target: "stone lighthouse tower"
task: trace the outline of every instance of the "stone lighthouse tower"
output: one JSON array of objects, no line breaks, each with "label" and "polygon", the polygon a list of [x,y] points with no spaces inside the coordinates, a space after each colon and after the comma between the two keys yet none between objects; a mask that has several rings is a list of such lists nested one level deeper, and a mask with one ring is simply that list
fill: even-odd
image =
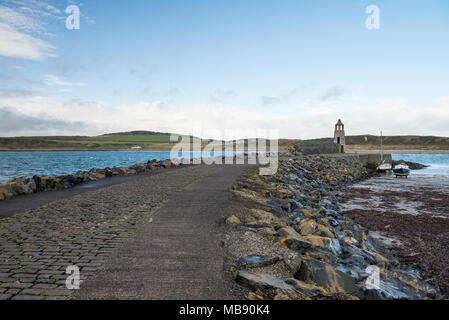
[{"label": "stone lighthouse tower", "polygon": [[344,125],[339,118],[338,121],[335,125],[334,138],[334,142],[337,148],[339,153],[344,153],[345,151],[345,138]]}]

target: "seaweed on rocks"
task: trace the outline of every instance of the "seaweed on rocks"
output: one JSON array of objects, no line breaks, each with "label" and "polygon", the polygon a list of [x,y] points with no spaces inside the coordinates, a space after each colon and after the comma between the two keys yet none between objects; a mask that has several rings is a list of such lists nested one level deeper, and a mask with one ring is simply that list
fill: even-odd
[{"label": "seaweed on rocks", "polygon": [[[241,177],[234,187],[234,195],[241,206],[234,212],[240,223],[229,226],[227,243],[232,273],[238,283],[250,291],[248,297],[258,296],[267,299],[434,299],[441,298],[437,290],[421,278],[418,271],[412,272],[399,264],[390,247],[378,239],[372,239],[366,230],[341,213],[339,191],[346,186],[369,177],[366,169],[356,157],[348,156],[341,157],[325,156],[303,156],[287,159],[280,159],[278,172],[272,176],[259,176],[256,171]],[[245,256],[258,255],[269,261],[278,261],[271,265],[258,268],[241,263],[244,255],[238,256],[237,252],[245,252]],[[248,223],[254,227],[247,228]],[[264,226],[256,229],[257,225]]]}]

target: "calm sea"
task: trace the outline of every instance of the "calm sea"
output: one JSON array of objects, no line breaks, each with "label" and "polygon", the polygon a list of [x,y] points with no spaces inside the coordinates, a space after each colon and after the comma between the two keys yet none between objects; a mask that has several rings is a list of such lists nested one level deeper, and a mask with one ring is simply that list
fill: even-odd
[{"label": "calm sea", "polygon": [[[6,182],[17,177],[31,177],[34,175],[44,175],[53,176],[61,174],[74,173],[79,170],[87,171],[93,168],[103,168],[117,166],[128,166],[138,162],[142,163],[152,159],[161,160],[170,159],[170,151],[46,151],[20,152],[8,151],[6,152],[0,152],[0,183]],[[430,165],[430,167],[422,170],[415,170],[413,174],[426,174],[449,175],[449,154],[393,154],[393,159],[397,160],[401,159],[420,163]],[[217,156],[222,153],[204,155],[202,156]],[[192,153],[193,157],[199,157],[199,153]],[[232,153],[226,153],[226,157],[234,154]],[[182,155],[187,158],[189,155]]]},{"label": "calm sea", "polygon": [[402,159],[403,160],[415,162],[427,165],[431,166],[421,170],[414,170],[413,173],[414,174],[449,175],[449,154],[392,154],[393,160],[398,160]]},{"label": "calm sea", "polygon": [[[165,160],[170,158],[170,151],[35,151],[31,152],[25,151],[21,152],[8,151],[4,152],[0,152],[0,183],[4,183],[17,177],[31,177],[34,175],[39,175],[54,176],[62,174],[74,173],[80,170],[87,171],[93,168],[103,168],[117,166],[128,166],[137,163],[143,163],[153,159],[160,160]],[[203,157],[218,156],[222,154],[222,152],[211,154],[203,154]],[[190,157],[199,157],[199,152],[192,152]],[[179,156],[188,158],[190,154],[186,153]],[[236,154],[228,151],[225,155],[230,156]]]}]

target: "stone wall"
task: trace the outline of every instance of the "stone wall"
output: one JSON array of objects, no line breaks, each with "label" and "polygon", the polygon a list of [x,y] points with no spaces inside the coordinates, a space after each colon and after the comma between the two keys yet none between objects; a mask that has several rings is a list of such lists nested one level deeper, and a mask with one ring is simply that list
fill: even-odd
[{"label": "stone wall", "polygon": [[[357,156],[362,164],[366,167],[372,169],[374,169],[381,161],[381,157],[379,153],[371,153],[367,154],[358,154]],[[390,154],[383,154],[383,159],[391,163],[392,161],[392,155]]]},{"label": "stone wall", "polygon": [[79,171],[73,174],[58,175],[54,177],[44,176],[34,176],[31,178],[20,177],[12,180],[4,184],[0,184],[0,201],[8,199],[14,196],[57,190],[66,189],[85,182],[93,181],[107,178],[117,176],[133,175],[141,173],[147,172],[161,168],[167,168],[175,165],[169,160],[158,161],[156,160],[151,160],[146,163],[137,163],[127,167],[116,167],[101,169],[94,168],[88,171]]}]

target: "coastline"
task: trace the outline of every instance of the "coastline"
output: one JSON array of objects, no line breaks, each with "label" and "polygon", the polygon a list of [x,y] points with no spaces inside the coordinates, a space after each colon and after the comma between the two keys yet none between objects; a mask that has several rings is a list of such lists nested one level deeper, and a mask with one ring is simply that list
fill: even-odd
[{"label": "coastline", "polygon": [[[342,210],[344,199],[342,193],[354,186],[371,181],[371,176],[358,158],[350,155],[332,156],[304,156],[282,155],[279,160],[279,170],[274,176],[259,176],[257,166],[240,176],[231,188],[232,196],[222,215],[222,221],[225,228],[222,241],[224,253],[225,276],[233,283],[235,295],[243,299],[293,299],[298,300],[320,299],[342,300],[365,299],[441,299],[434,280],[420,277],[415,265],[411,266],[396,253],[387,239],[374,235],[367,226],[358,223]],[[98,206],[100,212],[115,215],[99,205],[95,194],[102,194],[108,207],[112,194],[107,190],[117,190],[113,198],[123,193],[121,186],[111,186],[75,196],[81,203],[72,208],[70,199],[54,202],[50,207],[62,216],[70,212],[73,219],[84,219],[88,216],[79,216],[71,210],[76,208],[82,212],[91,210],[91,206]],[[119,175],[132,175],[158,168],[173,167],[169,160],[133,165],[129,167],[109,169]],[[189,172],[213,169],[206,166],[187,166],[184,170],[164,171],[168,175],[177,176]],[[380,283],[373,287],[369,281],[369,265],[379,272]],[[78,177],[89,180],[99,174],[106,177],[106,169],[94,169]],[[142,199],[161,196],[149,185],[146,192],[141,195]],[[8,223],[28,224],[28,220],[20,218],[7,218]],[[146,181],[143,173],[141,179],[127,182],[138,190],[141,182]],[[132,193],[126,192],[126,201],[136,204]],[[83,200],[90,196],[90,204]],[[39,215],[25,216],[36,219]],[[200,179],[193,174],[192,179]],[[162,179],[158,174],[155,179]]]},{"label": "coastline", "polygon": [[[412,267],[400,263],[387,241],[371,234],[368,229],[356,223],[342,212],[340,192],[346,187],[371,177],[356,157],[305,156],[281,160],[278,173],[272,177],[262,177],[253,173],[242,177],[234,187],[235,202],[229,211],[226,221],[229,227],[225,239],[228,275],[240,285],[243,294],[249,299],[267,299],[308,300],[335,299],[340,300],[371,299],[441,299],[433,284],[423,280]],[[376,271],[380,280],[373,283],[369,276]]]},{"label": "coastline", "polygon": [[0,152],[60,152],[58,151],[65,152],[74,152],[78,151],[87,152],[104,152],[119,151],[121,152],[126,151],[141,152],[139,151],[160,152],[169,152],[172,148],[164,150],[160,149],[140,149],[136,150],[134,149],[0,149]]},{"label": "coastline", "polygon": [[[449,150],[412,150],[414,149],[406,150],[392,150],[387,149],[383,150],[384,153],[397,154],[449,154]],[[348,148],[347,150],[346,148],[346,153],[361,154],[380,153],[380,150],[375,149],[369,150],[370,149],[364,150],[357,150]]]},{"label": "coastline", "polygon": [[449,214],[447,210],[449,203],[449,183],[446,175],[416,175],[412,173],[409,179],[396,179],[390,176],[379,176],[350,186],[342,192],[342,212],[358,223],[372,232],[391,240],[391,248],[395,251],[400,262],[414,267],[426,278],[438,286],[442,294],[449,296],[449,270],[447,264],[447,258],[449,254],[448,232],[449,228]]},{"label": "coastline", "polygon": [[104,169],[93,168],[88,171],[84,171],[80,170],[75,173],[62,174],[53,177],[36,175],[31,178],[18,177],[5,183],[0,183],[0,201],[4,201],[17,196],[34,194],[36,193],[67,189],[88,182],[106,179],[111,177],[135,175],[163,168],[169,168],[174,166],[183,165],[183,163],[175,163],[170,160],[162,160],[158,161],[154,159],[149,160],[145,163],[136,163],[129,166],[122,167],[102,168]]},{"label": "coastline", "polygon": [[[120,176],[129,176],[142,174],[161,169],[203,163],[204,159],[193,158],[187,159],[183,158],[175,162],[169,159],[158,160],[154,159],[143,163],[135,163],[128,166],[117,166],[102,168],[92,168],[89,170],[79,170],[74,173],[66,173],[53,176],[45,176],[35,175],[31,178],[22,177],[18,177],[4,183],[0,183],[0,201],[8,200],[13,197],[24,195],[28,195],[36,193],[68,189],[89,182]],[[232,157],[218,156],[211,158],[211,161],[227,161],[226,158],[232,158],[232,162],[236,161],[236,155]],[[244,160],[247,155],[243,155]]]}]

